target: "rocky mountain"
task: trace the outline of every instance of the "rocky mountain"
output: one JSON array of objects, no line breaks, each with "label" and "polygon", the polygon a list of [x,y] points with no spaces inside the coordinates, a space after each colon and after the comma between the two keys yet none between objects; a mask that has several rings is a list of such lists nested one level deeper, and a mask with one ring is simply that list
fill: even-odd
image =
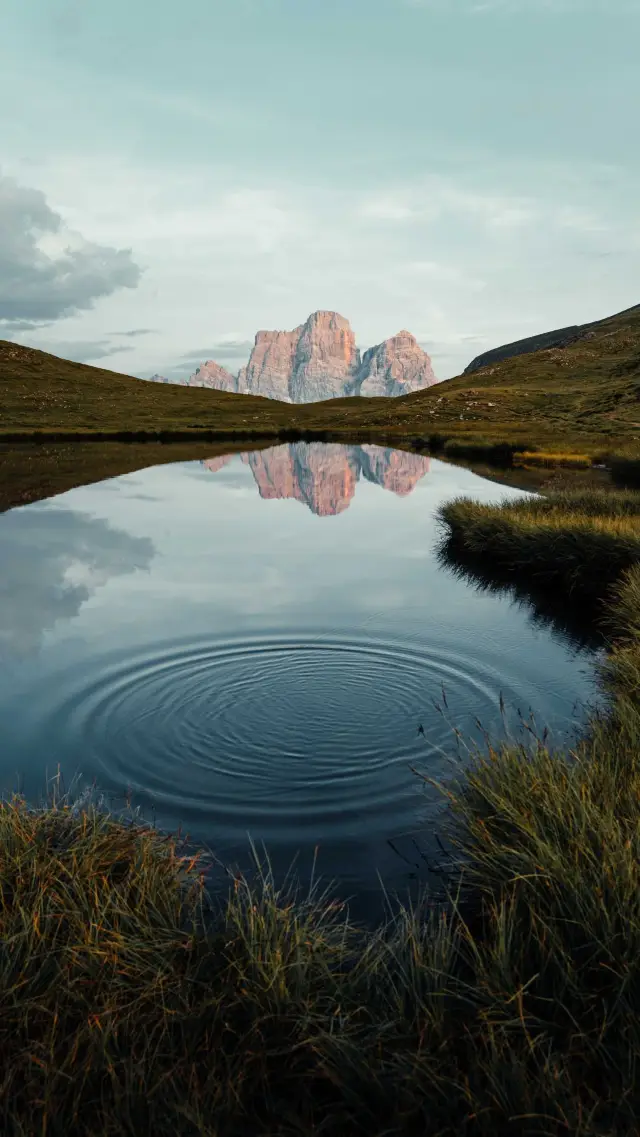
[{"label": "rocky mountain", "polygon": [[234,376],[212,360],[207,361],[188,379],[186,384],[261,396],[291,403],[305,403],[356,395],[371,396],[397,396],[424,389],[437,381],[429,358],[411,333],[404,331],[367,350],[362,358],[349,322],[337,312],[319,310],[310,315],[306,322],[291,331],[258,331],[248,363]]},{"label": "rocky mountain", "polygon": [[257,333],[254,346],[247,366],[238,372],[238,393],[258,394],[294,403],[312,402],[344,396],[360,366],[360,355],[355,343],[355,337],[347,320],[336,312],[318,311],[310,316],[304,324],[289,332],[261,331]]},{"label": "rocky mountain", "polygon": [[[281,444],[264,450],[243,453],[240,459],[250,467],[260,495],[264,499],[295,499],[305,504],[316,516],[335,516],[348,508],[360,477],[402,496],[409,494],[430,469],[430,459],[424,456],[393,449],[374,446],[348,446],[340,444],[306,443]],[[214,474],[235,457],[231,454],[204,461],[202,465]]]},{"label": "rocky mountain", "polygon": [[399,396],[428,387],[437,382],[429,356],[421,349],[413,335],[405,329],[390,338],[365,352],[356,381],[357,394],[368,397],[374,396],[389,397]]},{"label": "rocky mountain", "polygon": [[206,387],[234,392],[237,390],[237,384],[236,377],[219,364],[212,360],[208,360],[196,369],[186,382],[188,386],[199,387]]}]

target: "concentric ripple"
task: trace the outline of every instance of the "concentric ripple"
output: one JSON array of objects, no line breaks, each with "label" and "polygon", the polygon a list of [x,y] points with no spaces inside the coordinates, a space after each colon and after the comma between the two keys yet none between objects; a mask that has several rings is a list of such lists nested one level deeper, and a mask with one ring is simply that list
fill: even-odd
[{"label": "concentric ripple", "polygon": [[[278,636],[185,644],[157,644],[133,657],[92,660],[89,671],[68,673],[48,693],[49,706],[36,708],[39,734],[55,738],[60,754],[76,754],[84,772],[92,773],[105,791],[121,795],[127,786],[188,824],[203,824],[220,839],[236,840],[250,832],[273,842],[332,841],[354,836],[381,837],[416,820],[417,795],[425,787],[409,770],[409,763],[427,764],[434,777],[448,771],[440,754],[454,750],[450,722],[470,730],[476,717],[490,730],[500,726],[498,702],[501,690],[507,704],[517,705],[518,692],[492,661],[478,653],[472,660],[438,645],[432,649],[404,641],[307,635],[296,639]],[[440,701],[444,684],[451,719],[436,712],[433,701]]]}]

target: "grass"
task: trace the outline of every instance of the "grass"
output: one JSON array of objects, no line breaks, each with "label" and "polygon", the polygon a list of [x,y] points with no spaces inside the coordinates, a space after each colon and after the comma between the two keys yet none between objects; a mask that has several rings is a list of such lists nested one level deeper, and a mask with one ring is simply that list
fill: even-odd
[{"label": "grass", "polygon": [[442,507],[442,517],[448,529],[441,551],[445,557],[472,568],[486,564],[492,576],[508,581],[516,579],[547,590],[561,588],[563,597],[589,601],[606,598],[609,588],[640,559],[640,495],[632,491],[590,489],[580,492],[560,491],[544,496],[505,503],[498,509],[465,499],[455,499]]},{"label": "grass", "polygon": [[304,895],[290,879],[280,886],[256,853],[256,878],[232,878],[227,896],[209,897],[199,853],[133,820],[116,819],[99,808],[53,793],[45,806],[33,810],[18,794],[0,805],[0,1131],[16,1137],[109,1134],[306,1137],[368,1137],[514,1134],[619,1137],[637,1132],[640,1097],[640,497],[629,491],[581,491],[492,507],[457,500],[443,508],[441,555],[471,575],[488,565],[525,588],[521,575],[561,596],[596,599],[610,648],[601,665],[601,684],[609,703],[592,714],[583,737],[566,753],[549,748],[546,738],[472,751],[460,777],[444,786],[415,771],[443,794],[450,807],[445,829],[454,847],[445,906],[426,894],[416,908],[398,906],[385,925],[369,933],[350,924],[347,910],[314,882]]},{"label": "grass", "polygon": [[112,438],[116,440],[187,438],[215,441],[240,435],[279,436],[282,431],[328,432],[338,440],[428,444],[428,439],[459,440],[482,447],[517,444],[526,449],[561,450],[589,455],[604,449],[620,452],[627,446],[640,453],[638,398],[640,387],[640,308],[613,315],[569,345],[514,357],[401,398],[343,398],[320,403],[294,406],[263,398],[146,382],[102,369],[74,363],[6,341],[0,341],[0,437],[7,441],[38,438]]},{"label": "grass", "polygon": [[517,454],[515,462],[530,466],[540,466],[553,467],[558,466],[585,469],[591,467],[592,461],[589,455],[557,452],[537,452],[523,451]]}]

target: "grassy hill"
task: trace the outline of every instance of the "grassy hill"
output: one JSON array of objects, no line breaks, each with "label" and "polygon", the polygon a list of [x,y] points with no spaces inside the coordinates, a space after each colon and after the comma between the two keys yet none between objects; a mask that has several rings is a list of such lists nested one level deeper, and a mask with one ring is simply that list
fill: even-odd
[{"label": "grassy hill", "polygon": [[573,343],[510,358],[441,383],[425,391],[398,398],[348,398],[294,406],[258,397],[146,382],[102,369],[63,360],[46,353],[0,340],[0,441],[33,437],[156,437],[163,434],[180,437],[272,436],[291,430],[329,432],[332,436],[398,442],[441,436],[523,442],[542,447],[554,446],[577,447],[589,453],[602,448],[640,449],[640,307],[606,318]]}]

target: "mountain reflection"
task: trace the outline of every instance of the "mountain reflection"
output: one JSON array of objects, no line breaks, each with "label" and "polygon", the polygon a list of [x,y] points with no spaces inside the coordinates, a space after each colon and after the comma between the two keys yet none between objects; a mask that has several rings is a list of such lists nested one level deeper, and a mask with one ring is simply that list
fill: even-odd
[{"label": "mountain reflection", "polygon": [[[417,483],[430,470],[430,459],[421,455],[372,445],[350,446],[340,444],[295,442],[263,450],[241,453],[241,460],[250,467],[262,499],[279,499],[292,498],[304,503],[316,516],[333,516],[347,509],[355,493],[356,484],[361,477],[403,497],[411,493]],[[236,456],[227,455],[203,461],[205,467],[214,474]]]}]

